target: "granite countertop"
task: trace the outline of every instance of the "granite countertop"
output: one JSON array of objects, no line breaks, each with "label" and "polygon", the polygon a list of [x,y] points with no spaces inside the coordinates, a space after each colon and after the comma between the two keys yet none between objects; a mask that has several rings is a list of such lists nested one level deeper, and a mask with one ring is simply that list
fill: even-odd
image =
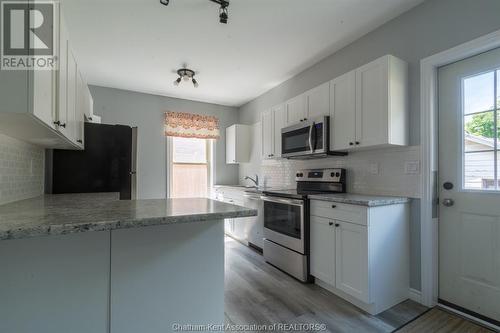
[{"label": "granite countertop", "polygon": [[204,198],[172,199],[124,200],[118,200],[118,193],[93,193],[91,194],[71,194],[45,195],[8,204],[0,205],[0,240],[16,239],[52,235],[58,235],[82,232],[99,231],[179,223],[198,222],[212,220],[253,216],[258,215],[256,210],[246,208]]},{"label": "granite countertop", "polygon": [[240,185],[214,185],[214,188],[224,188],[233,189],[246,192],[249,193],[253,193],[262,194],[263,191],[271,189],[268,187],[259,187]]},{"label": "granite countertop", "polygon": [[340,193],[338,194],[321,194],[309,195],[309,198],[313,200],[318,200],[334,202],[349,204],[359,205],[371,207],[382,206],[396,204],[400,204],[409,202],[409,198],[402,197],[382,196],[377,196],[354,194]]}]

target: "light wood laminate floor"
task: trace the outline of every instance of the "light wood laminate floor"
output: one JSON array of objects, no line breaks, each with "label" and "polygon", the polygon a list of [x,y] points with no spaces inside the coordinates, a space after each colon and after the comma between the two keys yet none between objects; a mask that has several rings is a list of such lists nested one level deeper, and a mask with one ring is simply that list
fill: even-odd
[{"label": "light wood laminate floor", "polygon": [[376,316],[369,315],[348,302],[321,288],[314,284],[303,284],[270,265],[266,263],[260,254],[230,238],[226,236],[225,247],[225,306],[226,324],[245,325],[243,324],[264,325],[279,323],[312,323],[325,324],[327,329],[322,332],[391,332],[407,323],[428,309],[415,302],[408,300]]}]

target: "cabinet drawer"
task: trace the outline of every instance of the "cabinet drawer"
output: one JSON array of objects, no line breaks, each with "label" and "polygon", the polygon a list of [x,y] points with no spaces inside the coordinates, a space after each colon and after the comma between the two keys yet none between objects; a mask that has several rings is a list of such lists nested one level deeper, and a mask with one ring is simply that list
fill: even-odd
[{"label": "cabinet drawer", "polygon": [[316,200],[311,200],[311,215],[316,216],[353,223],[361,225],[367,225],[367,208],[362,206],[352,205],[333,202],[324,201]]}]

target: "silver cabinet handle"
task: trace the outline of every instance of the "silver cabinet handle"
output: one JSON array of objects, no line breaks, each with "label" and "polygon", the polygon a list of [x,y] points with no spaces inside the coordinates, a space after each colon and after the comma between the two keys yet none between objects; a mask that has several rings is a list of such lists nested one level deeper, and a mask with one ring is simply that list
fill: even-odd
[{"label": "silver cabinet handle", "polygon": [[442,202],[444,206],[449,207],[450,207],[454,205],[454,200],[449,198],[443,199],[443,202]]}]

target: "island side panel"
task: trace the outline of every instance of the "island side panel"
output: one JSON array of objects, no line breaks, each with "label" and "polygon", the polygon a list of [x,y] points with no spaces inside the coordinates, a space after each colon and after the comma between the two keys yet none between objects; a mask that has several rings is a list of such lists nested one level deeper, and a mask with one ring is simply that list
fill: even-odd
[{"label": "island side panel", "polygon": [[173,324],[224,324],[224,244],[223,219],[193,223],[186,223],[112,231],[111,248],[111,333],[135,333],[139,332],[158,333],[173,332]]},{"label": "island side panel", "polygon": [[13,333],[53,333],[60,332],[83,333],[108,333],[109,319],[109,284],[110,232],[89,232],[77,234],[25,239],[0,241],[0,332]]}]

